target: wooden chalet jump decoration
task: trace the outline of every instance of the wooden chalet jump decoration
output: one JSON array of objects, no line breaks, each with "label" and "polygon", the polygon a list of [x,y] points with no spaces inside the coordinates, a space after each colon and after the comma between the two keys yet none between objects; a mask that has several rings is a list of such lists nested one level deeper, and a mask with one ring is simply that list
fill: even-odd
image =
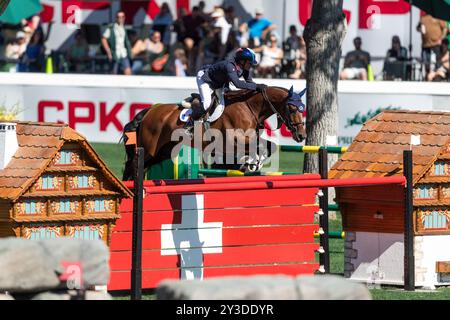
[{"label": "wooden chalet jump decoration", "polygon": [[64,124],[24,122],[10,123],[0,123],[0,146],[3,166],[0,171],[0,237],[14,236],[32,239],[55,238],[65,236],[82,239],[101,239],[109,244],[111,231],[120,215],[119,209],[121,199],[131,197],[132,193],[111,172],[83,136]]}]

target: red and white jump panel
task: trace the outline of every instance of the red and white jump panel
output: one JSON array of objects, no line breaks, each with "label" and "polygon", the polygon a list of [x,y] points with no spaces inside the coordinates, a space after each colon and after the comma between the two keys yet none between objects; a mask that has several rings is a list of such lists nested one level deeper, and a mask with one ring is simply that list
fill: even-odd
[{"label": "red and white jump panel", "polygon": [[[210,178],[195,183],[179,182],[174,186],[163,184],[157,186],[152,182],[147,184],[144,202],[143,225],[142,288],[155,288],[163,279],[195,279],[231,275],[276,274],[298,275],[314,273],[319,267],[314,254],[318,247],[314,240],[313,233],[318,230],[318,225],[314,223],[314,213],[318,211],[318,207],[315,203],[316,188],[273,188],[272,181],[293,181],[292,175],[275,177],[259,177],[253,180],[241,179],[236,182],[226,179],[231,188],[227,191],[220,178]],[[132,199],[122,201],[121,216],[113,232],[110,243],[111,257],[110,263],[112,272],[108,290],[121,290],[130,288],[132,221]],[[205,187],[203,191],[190,192],[192,185]],[[236,189],[236,183],[244,183],[241,190]],[[264,181],[268,184],[265,189],[259,184]],[[311,179],[319,179],[318,175],[309,175]],[[158,193],[158,187],[165,188],[164,192]],[[251,189],[255,181],[257,189]]]}]

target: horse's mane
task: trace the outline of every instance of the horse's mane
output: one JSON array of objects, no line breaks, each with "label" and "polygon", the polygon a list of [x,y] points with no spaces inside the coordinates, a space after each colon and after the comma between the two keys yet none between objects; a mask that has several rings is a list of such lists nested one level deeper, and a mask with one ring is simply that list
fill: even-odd
[{"label": "horse's mane", "polygon": [[[229,91],[225,94],[226,104],[228,105],[233,103],[245,101],[249,99],[258,93],[258,92],[254,90],[242,89],[240,90],[235,90]],[[279,89],[283,91],[288,92],[288,90],[284,88],[275,86],[274,86],[270,88],[274,88]]]},{"label": "horse's mane", "polygon": [[245,101],[250,98],[257,94],[257,91],[253,90],[243,89],[239,90],[235,90],[229,91],[225,94],[226,105],[233,104],[233,103]]}]

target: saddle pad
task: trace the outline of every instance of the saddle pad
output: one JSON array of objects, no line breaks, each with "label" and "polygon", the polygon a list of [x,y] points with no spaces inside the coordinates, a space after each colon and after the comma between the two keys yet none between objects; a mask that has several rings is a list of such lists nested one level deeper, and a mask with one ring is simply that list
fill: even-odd
[{"label": "saddle pad", "polygon": [[[224,106],[222,105],[218,106],[217,106],[212,114],[208,117],[207,121],[211,123],[215,121],[223,114],[224,110]],[[187,122],[192,112],[192,109],[188,109],[184,108],[180,113],[179,119],[183,122]]]}]

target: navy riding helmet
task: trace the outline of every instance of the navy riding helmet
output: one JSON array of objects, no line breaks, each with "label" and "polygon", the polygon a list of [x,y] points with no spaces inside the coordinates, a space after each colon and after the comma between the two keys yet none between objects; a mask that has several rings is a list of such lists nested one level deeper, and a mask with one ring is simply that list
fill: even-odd
[{"label": "navy riding helmet", "polygon": [[253,66],[257,65],[256,56],[252,49],[246,48],[241,48],[237,50],[235,56],[235,60],[236,62],[241,61],[250,61],[250,62]]}]

